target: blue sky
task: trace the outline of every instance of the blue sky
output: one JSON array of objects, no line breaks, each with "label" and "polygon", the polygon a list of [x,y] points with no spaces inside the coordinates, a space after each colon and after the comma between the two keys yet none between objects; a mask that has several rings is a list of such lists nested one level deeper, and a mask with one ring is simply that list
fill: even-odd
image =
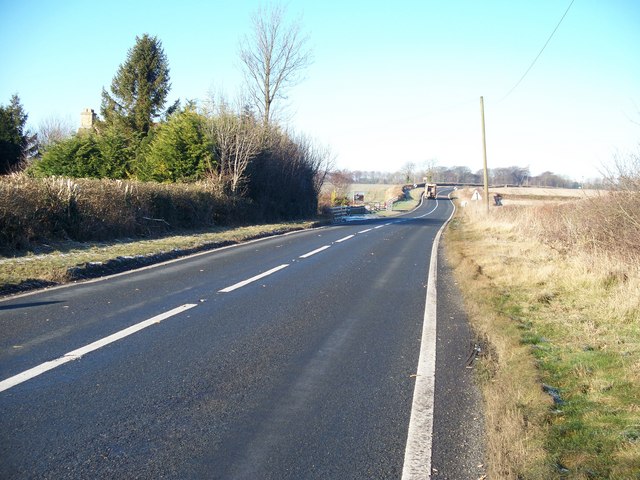
[{"label": "blue sky", "polygon": [[[289,92],[287,125],[333,148],[339,168],[395,171],[408,161],[418,163],[433,159],[441,166],[465,165],[475,172],[482,166],[479,97],[484,95],[489,167],[529,166],[533,175],[548,170],[577,179],[594,177],[618,155],[637,150],[640,136],[640,0],[576,0],[548,46],[522,83],[508,96],[504,98],[531,64],[569,5],[569,0],[477,0],[315,1],[290,0],[287,4],[291,18],[301,15],[304,30],[309,33],[315,61],[307,71],[303,82]],[[257,1],[75,1],[0,0],[0,103],[6,104],[13,93],[19,93],[33,130],[47,117],[67,118],[77,125],[82,108],[89,107],[99,111],[101,87],[107,87],[138,35],[148,33],[161,39],[170,65],[172,85],[170,99],[204,99],[211,90],[233,96],[243,87],[237,54],[240,37],[250,32],[250,16],[261,3]]]}]

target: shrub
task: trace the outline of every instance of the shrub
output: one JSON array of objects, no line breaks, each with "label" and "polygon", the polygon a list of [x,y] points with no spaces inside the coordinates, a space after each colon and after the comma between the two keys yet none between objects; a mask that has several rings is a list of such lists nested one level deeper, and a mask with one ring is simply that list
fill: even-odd
[{"label": "shrub", "polygon": [[84,177],[99,177],[99,168],[101,161],[101,156],[95,135],[91,134],[78,135],[53,145],[44,154],[41,160],[34,163],[29,171],[38,177],[53,176]]},{"label": "shrub", "polygon": [[75,136],[52,145],[45,152],[41,160],[35,162],[28,171],[36,177],[61,176],[76,178],[109,178],[113,179],[126,178],[129,170],[128,159],[130,157],[127,139],[116,128],[110,127],[101,135],[91,132],[80,133]]},{"label": "shrub", "polygon": [[146,153],[137,168],[137,177],[142,180],[150,180],[164,182],[168,181],[173,182],[184,180],[190,181],[202,178],[205,172],[212,168],[212,147],[204,132],[204,119],[193,109],[189,107],[183,111],[172,115],[168,121],[158,127]]},{"label": "shrub", "polygon": [[640,192],[609,192],[595,197],[552,207],[540,207],[537,217],[540,224],[538,236],[548,243],[555,244],[565,249],[582,250],[589,252],[600,252],[629,261],[640,260]]},{"label": "shrub", "polygon": [[219,225],[238,223],[247,218],[248,202],[241,199],[230,199],[222,194],[212,185],[205,182],[169,184],[115,180],[74,180],[58,177],[42,178],[31,178],[21,174],[0,178],[0,253],[9,254],[17,249],[26,249],[36,242],[62,240],[102,240],[126,237],[150,236],[183,229],[196,229]]}]

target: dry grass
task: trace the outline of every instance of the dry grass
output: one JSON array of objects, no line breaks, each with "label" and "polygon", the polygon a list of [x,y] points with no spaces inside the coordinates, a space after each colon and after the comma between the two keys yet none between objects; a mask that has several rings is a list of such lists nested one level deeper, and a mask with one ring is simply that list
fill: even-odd
[{"label": "dry grass", "polygon": [[[344,193],[349,199],[353,199],[353,195],[356,193],[364,193],[365,202],[370,203],[383,203],[391,199],[397,198],[397,196],[402,194],[402,185],[374,184],[350,184]],[[323,186],[322,191],[323,195],[328,196],[335,187],[330,182],[326,182]]]},{"label": "dry grass", "polygon": [[22,285],[29,284],[40,285],[65,283],[74,279],[89,265],[100,273],[109,273],[109,270],[101,272],[99,266],[115,262],[122,263],[122,269],[128,269],[160,260],[183,255],[197,251],[240,242],[273,234],[313,227],[313,222],[293,222],[286,223],[234,228],[213,228],[203,232],[169,236],[150,240],[99,242],[60,242],[40,247],[48,249],[47,253],[29,252],[19,257],[9,258],[0,258],[0,291],[12,291]]},{"label": "dry grass", "polygon": [[205,183],[179,184],[165,184],[112,180],[98,180],[55,178],[33,179],[22,174],[0,177],[0,254],[10,254],[17,250],[21,250],[43,241],[56,240],[72,240],[79,241],[112,239],[130,236],[150,236],[188,228],[201,228],[237,222],[250,211],[242,201],[236,202],[220,193],[213,185]]},{"label": "dry grass", "polygon": [[[640,264],[637,248],[639,235],[629,203],[638,199],[607,195],[573,202],[537,201],[537,207],[516,206],[492,207],[490,215],[484,215],[482,207],[469,202],[452,223],[446,235],[448,252],[464,290],[470,317],[479,335],[487,340],[490,353],[481,365],[487,412],[486,416],[491,479],[589,478],[637,479],[640,471],[640,352]],[[470,192],[458,192],[459,198],[469,198]]]},{"label": "dry grass", "polygon": [[397,198],[402,198],[399,200],[394,202],[393,205],[392,210],[387,210],[379,212],[379,216],[392,216],[410,211],[417,207],[420,202],[425,188],[418,188],[403,192],[401,186],[396,189],[389,190],[390,199]]},{"label": "dry grass", "polygon": [[581,189],[553,188],[533,187],[498,187],[496,188],[491,188],[491,191],[497,193],[508,196],[523,197],[559,198],[570,199],[576,199],[600,195],[601,190]]}]

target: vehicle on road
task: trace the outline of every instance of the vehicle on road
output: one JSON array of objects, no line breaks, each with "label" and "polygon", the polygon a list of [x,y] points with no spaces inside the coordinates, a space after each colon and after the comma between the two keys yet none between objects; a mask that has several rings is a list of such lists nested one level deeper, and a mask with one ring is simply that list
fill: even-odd
[{"label": "vehicle on road", "polygon": [[435,199],[436,197],[437,185],[434,183],[429,183],[425,185],[425,189],[424,196],[426,198],[432,199],[431,198]]}]

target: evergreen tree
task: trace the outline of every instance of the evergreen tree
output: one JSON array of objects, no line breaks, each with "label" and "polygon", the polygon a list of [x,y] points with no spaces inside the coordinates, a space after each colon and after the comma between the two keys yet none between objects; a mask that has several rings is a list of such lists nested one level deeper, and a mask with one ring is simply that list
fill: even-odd
[{"label": "evergreen tree", "polygon": [[134,134],[146,136],[149,132],[154,120],[158,118],[162,113],[170,87],[169,66],[160,40],[145,33],[141,38],[136,36],[136,44],[128,51],[126,63],[121,64],[111,83],[111,95],[103,87],[102,96],[101,114],[107,124],[122,127]]},{"label": "evergreen tree", "polygon": [[169,117],[168,121],[158,126],[144,159],[138,166],[137,177],[142,180],[151,180],[163,182],[172,181],[194,180],[202,177],[207,171],[211,171],[215,166],[212,160],[212,145],[205,132],[205,119],[197,113],[192,105],[188,105],[183,111],[174,114]]},{"label": "evergreen tree", "polygon": [[36,176],[49,176],[56,175],[77,178],[98,178],[102,176],[100,171],[103,164],[103,159],[100,151],[96,134],[88,133],[75,136],[69,139],[58,142],[46,150],[41,160],[35,162],[29,171]]},{"label": "evergreen tree", "polygon": [[41,159],[33,164],[29,172],[36,176],[49,176],[56,175],[77,178],[103,178],[120,179],[129,177],[128,162],[130,155],[127,148],[126,140],[118,129],[109,126],[99,135],[93,132],[84,132],[52,144],[45,151]]},{"label": "evergreen tree", "polygon": [[19,169],[22,161],[36,153],[37,149],[36,135],[24,130],[28,116],[24,111],[17,94],[14,94],[11,98],[10,102],[8,106],[0,106],[0,174],[6,174]]},{"label": "evergreen tree", "polygon": [[98,138],[98,147],[102,160],[99,170],[100,178],[120,179],[130,177],[129,165],[132,154],[129,149],[127,144],[127,140],[119,129],[112,126],[101,132]]}]

